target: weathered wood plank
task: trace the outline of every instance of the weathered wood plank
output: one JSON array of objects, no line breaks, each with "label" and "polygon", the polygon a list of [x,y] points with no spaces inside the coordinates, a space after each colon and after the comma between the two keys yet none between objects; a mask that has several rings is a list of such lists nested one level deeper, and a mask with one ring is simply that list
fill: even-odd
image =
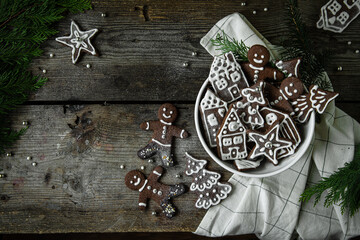
[{"label": "weathered wood plank", "polygon": [[[69,34],[70,19],[75,19],[82,29],[98,28],[100,31],[94,39],[94,44],[99,52],[99,57],[83,54],[82,60],[75,65],[71,63],[70,48],[57,43],[54,39],[48,41],[43,45],[44,55],[34,60],[31,70],[36,74],[42,74],[42,70],[46,68],[50,82],[30,99],[34,101],[194,101],[198,90],[203,82],[207,77],[212,58],[199,44],[201,38],[220,18],[237,11],[243,13],[261,33],[274,44],[279,44],[286,34],[288,30],[283,19],[286,15],[285,1],[250,1],[245,7],[240,5],[241,1],[195,1],[189,0],[178,2],[157,0],[147,1],[107,1],[94,1],[94,10],[88,11],[84,14],[70,15],[58,24],[59,36]],[[321,3],[299,1],[301,7],[304,11],[304,19],[310,27],[310,33],[318,45],[323,49],[327,49],[335,54],[327,69],[331,78],[335,82],[341,81],[339,88],[342,94],[339,100],[360,100],[358,92],[359,86],[357,79],[360,75],[358,70],[360,66],[359,55],[354,53],[354,49],[360,49],[360,43],[357,39],[360,30],[359,19],[355,20],[342,35],[316,29],[315,24],[318,18]],[[337,66],[343,66],[343,72],[336,72]],[[183,62],[189,62],[189,67],[182,67]],[[194,51],[198,52],[196,58],[190,54]],[[55,54],[55,58],[49,58],[49,53]],[[89,70],[85,67],[88,63],[92,66]],[[102,12],[106,13],[108,17],[101,17]],[[257,15],[252,14],[252,10],[257,10]],[[352,41],[352,45],[347,45],[347,41]],[[344,84],[352,88],[342,88]],[[267,12],[263,11],[264,7],[269,8]]]},{"label": "weathered wood plank", "polygon": [[[137,209],[138,192],[127,189],[124,183],[124,176],[130,170],[146,166],[145,173],[149,173],[155,164],[140,160],[136,155],[137,150],[144,146],[151,137],[151,133],[143,131],[138,126],[144,120],[156,119],[156,112],[159,105],[153,104],[140,105],[134,104],[119,104],[107,106],[98,105],[78,106],[47,105],[25,106],[18,109],[12,117],[15,129],[20,129],[23,119],[32,123],[26,133],[11,150],[15,155],[11,157],[0,157],[1,166],[8,177],[0,180],[0,222],[0,233],[48,233],[71,232],[101,232],[194,231],[205,213],[205,210],[197,210],[194,206],[196,196],[192,193],[187,193],[174,200],[180,214],[170,221],[162,216],[151,216],[151,211],[160,211],[158,206],[153,202],[150,203],[150,208],[144,213]],[[178,165],[167,170],[162,179],[163,183],[172,184],[184,181],[188,187],[192,179],[186,176],[179,179],[173,177],[178,173],[182,173],[185,168],[182,156],[186,150],[199,158],[209,159],[201,146],[194,129],[193,112],[194,106],[190,104],[178,104],[180,115],[176,124],[188,130],[191,135],[188,139],[175,139],[174,152]],[[360,121],[360,114],[357,110],[360,104],[340,104],[340,107]],[[222,170],[215,162],[209,161],[209,169],[222,172],[224,181],[232,175]],[[125,165],[125,169],[120,169],[121,164]],[[34,161],[38,166],[31,166]],[[29,155],[32,160],[26,160]]]}]

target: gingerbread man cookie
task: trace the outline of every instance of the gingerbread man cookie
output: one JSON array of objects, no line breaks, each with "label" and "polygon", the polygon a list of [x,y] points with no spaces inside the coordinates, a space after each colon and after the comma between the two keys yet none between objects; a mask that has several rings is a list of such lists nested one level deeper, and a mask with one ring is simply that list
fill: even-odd
[{"label": "gingerbread man cookie", "polygon": [[152,121],[148,121],[141,123],[140,128],[144,130],[153,130],[153,136],[148,145],[143,148],[139,150],[137,154],[139,158],[143,159],[147,159],[157,154],[159,155],[161,159],[164,166],[173,166],[174,162],[172,158],[171,149],[172,139],[173,137],[186,138],[188,137],[188,132],[176,126],[173,126],[172,123],[176,120],[177,116],[177,110],[175,106],[169,103],[165,103],[159,108],[158,112],[158,116],[159,120]]},{"label": "gingerbread man cookie", "polygon": [[284,74],[280,71],[272,67],[266,66],[270,59],[270,54],[266,47],[259,45],[253,45],[249,50],[247,55],[249,62],[243,63],[241,65],[244,72],[248,80],[256,83],[256,82],[260,80],[264,80],[267,78],[277,80],[281,80],[284,78]]},{"label": "gingerbread man cookie", "polygon": [[183,184],[170,185],[166,185],[158,182],[158,180],[161,176],[163,172],[163,168],[161,166],[157,166],[152,172],[146,180],[146,178],[143,173],[137,170],[133,170],[127,173],[125,177],[125,183],[128,188],[139,191],[139,207],[142,211],[147,207],[147,203],[148,199],[151,199],[158,203],[158,204],[163,210],[167,218],[172,218],[175,214],[175,207],[171,204],[170,200],[175,197],[179,196],[185,192],[185,188]]}]

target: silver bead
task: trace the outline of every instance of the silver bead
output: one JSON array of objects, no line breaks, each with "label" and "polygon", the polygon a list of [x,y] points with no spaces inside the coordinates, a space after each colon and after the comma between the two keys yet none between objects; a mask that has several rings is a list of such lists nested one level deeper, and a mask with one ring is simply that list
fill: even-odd
[{"label": "silver bead", "polygon": [[125,166],[124,165],[120,165],[121,170],[122,169],[125,169]]},{"label": "silver bead", "polygon": [[33,162],[31,165],[35,167],[36,165],[37,167],[37,162]]},{"label": "silver bead", "polygon": [[22,125],[26,126],[30,124],[29,123],[28,121],[24,121],[23,120]]},{"label": "silver bead", "polygon": [[176,174],[176,178],[181,178],[182,176],[180,174]]},{"label": "silver bead", "polygon": [[192,51],[192,56],[197,56],[198,54],[198,53],[194,51],[193,53]]},{"label": "silver bead", "polygon": [[6,176],[6,174],[1,173],[0,176],[0,178],[5,178]]},{"label": "silver bead", "polygon": [[101,17],[106,17],[107,16],[106,13],[101,13]]},{"label": "silver bead", "polygon": [[354,53],[359,54],[360,52],[360,50],[358,49],[354,51],[356,52]]},{"label": "silver bead", "polygon": [[50,58],[53,58],[54,56],[53,52],[52,54],[51,52],[49,55]]},{"label": "silver bead", "polygon": [[149,158],[148,163],[153,163],[154,162],[151,158],[150,160]]},{"label": "silver bead", "polygon": [[26,160],[32,160],[32,156],[28,156],[27,155]]},{"label": "silver bead", "polygon": [[91,68],[91,65],[90,64],[86,64],[86,68]]},{"label": "silver bead", "polygon": [[246,2],[242,2],[241,5],[242,6],[246,6]]},{"label": "silver bead", "polygon": [[41,71],[45,74],[48,72],[46,71],[48,70],[44,69]]},{"label": "silver bead", "polygon": [[263,10],[266,12],[267,10],[268,12],[268,8],[266,6]]},{"label": "silver bead", "polygon": [[255,16],[257,13],[257,11],[255,10],[252,12]]},{"label": "silver bead", "polygon": [[142,166],[140,167],[142,171],[143,170],[145,169],[145,166]]},{"label": "silver bead", "polygon": [[154,210],[152,213],[153,216],[156,216],[157,214],[156,210],[155,212]]},{"label": "silver bead", "polygon": [[11,157],[13,154],[10,152],[6,153],[7,158],[8,157]]},{"label": "silver bead", "polygon": [[184,67],[188,67],[189,66],[188,62],[185,62],[181,65]]},{"label": "silver bead", "polygon": [[348,41],[347,44],[350,45],[353,43],[350,41]]},{"label": "silver bead", "polygon": [[338,66],[337,71],[343,71],[343,70],[342,66]]}]

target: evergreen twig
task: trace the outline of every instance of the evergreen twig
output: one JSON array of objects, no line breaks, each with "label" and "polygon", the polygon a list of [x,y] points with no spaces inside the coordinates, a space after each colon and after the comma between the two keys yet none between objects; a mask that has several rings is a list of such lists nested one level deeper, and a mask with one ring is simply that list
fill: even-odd
[{"label": "evergreen twig", "polygon": [[314,206],[320,201],[322,193],[327,190],[328,194],[325,198],[324,206],[327,207],[340,202],[341,210],[342,214],[348,209],[352,217],[360,208],[360,144],[356,148],[354,159],[349,163],[345,163],[344,167],[338,169],[338,170],[328,177],[323,179],[315,185],[311,187],[306,189],[300,198],[300,201],[307,202],[315,195],[315,201]]},{"label": "evergreen twig", "polygon": [[221,35],[218,33],[215,39],[211,39],[212,44],[215,46],[220,47],[215,50],[219,50],[224,54],[230,52],[232,52],[237,60],[240,61],[248,61],[247,54],[249,47],[245,45],[245,43],[241,40],[240,42],[233,38],[229,38],[229,37],[223,30]]},{"label": "evergreen twig", "polygon": [[47,38],[57,33],[56,29],[53,28],[53,24],[63,18],[66,12],[77,13],[91,8],[91,0],[1,0],[0,3],[0,153],[2,153],[16,140],[25,132],[26,128],[19,131],[15,131],[10,128],[9,113],[19,105],[25,102],[28,98],[29,94],[44,85],[47,79],[39,76],[34,76],[28,71],[28,67],[32,59],[42,54],[40,46]]}]

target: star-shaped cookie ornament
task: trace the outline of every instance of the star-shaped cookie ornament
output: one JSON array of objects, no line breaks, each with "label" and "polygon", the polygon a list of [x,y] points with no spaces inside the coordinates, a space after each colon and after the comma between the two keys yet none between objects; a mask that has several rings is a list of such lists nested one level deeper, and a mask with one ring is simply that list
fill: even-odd
[{"label": "star-shaped cookie ornament", "polygon": [[73,21],[71,23],[70,32],[70,36],[59,37],[55,39],[56,41],[66,45],[72,48],[72,61],[75,65],[79,57],[82,50],[83,50],[92,54],[92,55],[96,55],[96,51],[94,47],[92,45],[90,41],[91,37],[99,30],[97,29],[92,29],[84,32],[80,30],[77,24]]},{"label": "star-shaped cookie ornament", "polygon": [[278,163],[277,156],[277,152],[283,148],[290,147],[292,144],[292,142],[280,137],[279,136],[279,125],[275,124],[273,128],[269,129],[266,133],[260,133],[253,131],[249,132],[248,137],[253,141],[254,141],[256,145],[252,150],[249,155],[249,159],[253,159],[260,156],[264,156],[269,160],[275,165],[279,164]]}]

